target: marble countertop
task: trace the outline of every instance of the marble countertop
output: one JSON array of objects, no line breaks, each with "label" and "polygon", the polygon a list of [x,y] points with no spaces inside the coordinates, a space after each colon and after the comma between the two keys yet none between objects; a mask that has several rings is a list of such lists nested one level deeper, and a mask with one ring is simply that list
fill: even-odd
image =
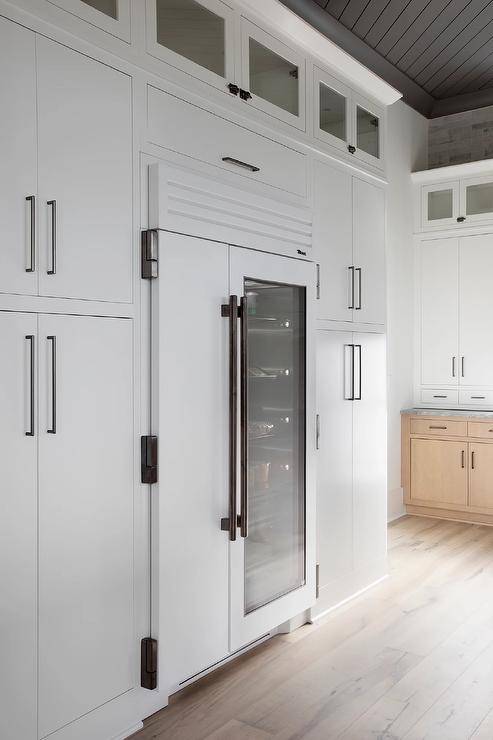
[{"label": "marble countertop", "polygon": [[401,410],[401,414],[408,415],[436,416],[441,417],[445,416],[448,417],[455,416],[460,417],[493,419],[493,411],[471,410],[442,409],[430,408],[420,408],[416,407],[414,408],[409,408]]}]

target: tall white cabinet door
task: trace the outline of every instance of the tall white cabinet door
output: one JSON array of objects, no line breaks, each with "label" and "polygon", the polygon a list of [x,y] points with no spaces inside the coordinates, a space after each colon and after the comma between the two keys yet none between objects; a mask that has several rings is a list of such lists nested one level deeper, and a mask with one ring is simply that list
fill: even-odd
[{"label": "tall white cabinet door", "polygon": [[355,553],[355,566],[357,570],[368,566],[373,562],[382,568],[378,575],[384,575],[385,570],[387,526],[387,417],[386,394],[386,342],[385,335],[368,333],[363,334],[355,333],[352,338],[355,345],[355,400],[353,404],[353,477],[355,517],[354,521]]},{"label": "tall white cabinet door", "polygon": [[[313,606],[315,599],[316,552],[315,407],[315,268],[313,264],[239,248],[230,247],[230,292],[241,299],[241,359],[239,376],[240,424],[238,468],[239,490],[238,502],[239,524],[236,539],[230,542],[231,597],[230,648],[236,650],[260,637],[279,625]],[[237,519],[231,511],[229,521],[235,523]]]},{"label": "tall white cabinet door", "polygon": [[354,320],[365,323],[384,324],[386,319],[386,292],[385,233],[385,193],[383,189],[358,178],[353,178],[353,255],[355,270],[355,279]]},{"label": "tall white cabinet door", "polygon": [[491,277],[493,273],[493,235],[487,235],[465,237],[460,240],[459,254],[460,314],[460,361],[459,365],[461,385],[493,386],[493,348],[491,340],[491,322],[493,314],[493,293],[491,283]]},{"label": "tall white cabinet door", "polygon": [[37,42],[38,83],[40,230],[40,294],[50,296],[125,302],[132,300],[132,140],[131,79],[122,73],[38,35]]},{"label": "tall white cabinet door", "polygon": [[35,197],[37,192],[36,149],[36,91],[35,34],[12,22],[0,19],[0,95],[1,105],[0,126],[0,243],[0,292],[37,294]]},{"label": "tall white cabinet door", "polygon": [[129,690],[134,685],[137,644],[133,631],[133,455],[134,451],[132,369],[132,320],[90,317],[40,315],[39,320],[39,386],[40,390],[39,437],[39,736],[44,737],[55,730]]},{"label": "tall white cabinet door", "polygon": [[321,603],[325,609],[330,603],[329,589],[334,589],[334,601],[338,600],[337,583],[353,571],[353,451],[352,447],[353,425],[353,403],[351,399],[352,333],[317,331],[317,412],[319,416],[319,442],[317,458],[317,561],[319,565],[319,590]]},{"label": "tall white cabinet door", "polygon": [[228,561],[228,533],[221,530],[221,519],[228,515],[228,440],[229,357],[228,320],[221,317],[221,306],[228,300],[228,246],[192,237],[160,232],[160,277],[153,287],[154,315],[156,319],[153,343],[155,368],[160,368],[154,378],[155,397],[159,399],[158,416],[153,418],[153,424],[159,431],[159,467],[161,471],[159,506],[159,611],[160,649],[159,684],[171,693],[180,683],[228,656],[229,604]]},{"label": "tall white cabinet door", "polygon": [[458,379],[458,239],[441,239],[421,242],[419,256],[420,314],[419,321],[421,341],[421,383],[427,385],[457,385]]},{"label": "tall white cabinet door", "polygon": [[320,267],[320,297],[316,305],[318,319],[351,321],[353,316],[352,305],[353,285],[352,224],[352,178],[350,174],[321,162],[314,162],[314,235],[313,239],[314,249],[313,257]]},{"label": "tall white cabinet door", "polygon": [[0,333],[2,345],[2,361],[0,365],[0,433],[2,476],[0,492],[0,689],[2,711],[0,711],[0,737],[4,740],[36,740],[36,562],[37,540],[37,430],[35,422],[36,352],[37,318],[34,314],[1,313],[0,315]]}]

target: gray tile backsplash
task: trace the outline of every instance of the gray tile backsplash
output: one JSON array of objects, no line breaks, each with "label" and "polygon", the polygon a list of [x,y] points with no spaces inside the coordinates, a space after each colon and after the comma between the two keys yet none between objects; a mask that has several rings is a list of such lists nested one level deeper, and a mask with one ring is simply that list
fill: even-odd
[{"label": "gray tile backsplash", "polygon": [[429,130],[428,167],[432,168],[486,159],[493,158],[493,106],[488,107],[431,120]]}]

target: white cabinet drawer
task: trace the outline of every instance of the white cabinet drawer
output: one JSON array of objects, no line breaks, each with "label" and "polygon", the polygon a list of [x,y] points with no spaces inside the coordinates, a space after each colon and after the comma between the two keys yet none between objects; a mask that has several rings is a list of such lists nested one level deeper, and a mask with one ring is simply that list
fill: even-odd
[{"label": "white cabinet drawer", "polygon": [[484,391],[478,390],[469,391],[461,390],[459,393],[459,401],[461,405],[474,407],[489,406],[493,406],[493,391]]},{"label": "white cabinet drawer", "polygon": [[448,405],[458,403],[458,390],[453,390],[425,389],[421,391],[420,397],[422,403],[425,403],[437,405],[443,404]]},{"label": "white cabinet drawer", "polygon": [[152,143],[216,166],[250,179],[305,197],[307,192],[307,175],[305,155],[262,136],[151,86],[148,86],[148,140]]}]

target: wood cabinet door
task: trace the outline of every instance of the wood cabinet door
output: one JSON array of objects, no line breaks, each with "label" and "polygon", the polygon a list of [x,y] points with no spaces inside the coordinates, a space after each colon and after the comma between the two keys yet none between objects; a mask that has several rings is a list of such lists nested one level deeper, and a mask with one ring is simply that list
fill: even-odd
[{"label": "wood cabinet door", "polygon": [[0,333],[2,340],[2,361],[0,365],[0,432],[2,476],[0,490],[0,691],[2,710],[0,714],[0,737],[4,740],[34,740],[38,737],[36,723],[36,562],[37,540],[37,461],[36,388],[36,350],[37,318],[35,314],[0,312]]},{"label": "wood cabinet door", "polygon": [[491,511],[493,508],[493,444],[487,443],[470,443],[469,447],[470,457],[470,473],[469,504],[471,508]]},{"label": "wood cabinet door", "polygon": [[466,386],[493,386],[493,345],[491,341],[491,321],[493,314],[493,292],[491,288],[491,276],[493,272],[493,235],[469,236],[460,240],[459,257],[460,311],[460,384]]},{"label": "wood cabinet door", "polygon": [[71,316],[40,315],[39,320],[39,608],[39,738],[44,736],[132,689],[135,685],[138,643],[134,630],[134,534],[133,529],[134,491],[133,359],[132,320],[125,319]]},{"label": "wood cabinet door", "polygon": [[443,507],[454,506],[466,507],[467,503],[467,442],[426,439],[411,439],[411,503]]},{"label": "wood cabinet door", "polygon": [[[349,377],[352,339],[352,333],[328,331],[317,331],[317,412],[319,416],[319,437],[317,459],[317,561],[319,565],[319,592],[323,609],[330,605],[329,584],[335,584],[351,574],[354,568],[353,550],[354,546],[353,519],[353,477],[352,473],[353,455],[352,443],[353,433],[353,402],[349,400],[351,382]],[[337,590],[333,599],[337,600]]]},{"label": "wood cabinet door", "polygon": [[426,241],[420,243],[419,260],[419,286],[420,296],[419,329],[421,340],[421,384],[432,385],[438,388],[442,386],[457,385],[459,372],[458,331],[458,239],[439,239]]},{"label": "wood cabinet door", "polygon": [[381,188],[355,177],[353,181],[353,256],[355,271],[354,308],[354,320],[362,323],[384,324],[386,319],[386,287],[385,242],[385,193]]},{"label": "wood cabinet door", "polygon": [[314,259],[319,263],[320,279],[319,299],[316,305],[318,318],[327,320],[352,321],[353,317],[352,303],[353,281],[352,234],[352,179],[351,174],[318,161],[314,163],[314,217],[313,230]]},{"label": "wood cabinet door", "polygon": [[36,267],[36,237],[35,198],[37,191],[36,142],[36,89],[35,34],[10,21],[0,19],[0,99],[2,103],[2,113],[0,117],[0,242],[0,292],[23,294],[36,294],[38,289]]},{"label": "wood cabinet door", "polygon": [[121,302],[131,302],[132,294],[132,137],[131,80],[128,76],[44,37],[37,36],[39,157],[40,295]]}]

